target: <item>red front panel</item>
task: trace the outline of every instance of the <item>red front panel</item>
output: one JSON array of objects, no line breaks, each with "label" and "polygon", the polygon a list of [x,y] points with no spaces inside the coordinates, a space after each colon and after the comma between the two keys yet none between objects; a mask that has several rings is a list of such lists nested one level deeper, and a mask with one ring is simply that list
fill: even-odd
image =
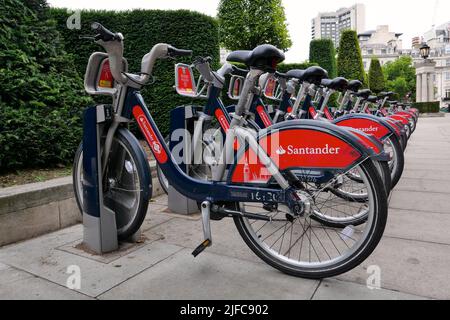
[{"label": "red front panel", "polygon": [[194,80],[192,76],[192,74],[190,70],[187,66],[179,65],[181,66],[177,66],[177,70],[178,84],[177,91],[182,94],[193,94],[194,89]]},{"label": "red front panel", "polygon": [[111,70],[110,65],[109,59],[107,59],[103,62],[98,85],[98,87],[103,88],[113,88],[114,86],[114,81]]},{"label": "red front panel", "polygon": [[269,78],[266,85],[265,92],[265,96],[269,98],[273,97],[275,96],[276,80],[272,78]]},{"label": "red front panel", "polygon": [[309,108],[310,117],[311,115],[312,119],[316,119],[317,115],[316,109],[312,106]]},{"label": "red front panel", "polygon": [[[291,168],[344,169],[349,167],[357,161],[361,156],[359,152],[347,143],[327,133],[305,129],[291,129],[277,132],[260,140],[260,144],[280,170],[285,170]],[[237,183],[265,183],[272,177],[265,167],[261,163],[256,155],[252,150],[248,150],[238,161],[232,176],[232,182]]]},{"label": "red front panel", "polygon": [[259,106],[255,109],[257,109],[258,114],[260,117],[263,123],[266,128],[271,126],[272,125],[272,121],[270,119],[263,106]]},{"label": "red front panel", "polygon": [[380,140],[387,136],[390,132],[388,128],[377,122],[369,119],[361,118],[355,118],[351,119],[347,119],[336,123],[338,126],[345,127],[350,127],[374,136]]},{"label": "red front panel", "polygon": [[162,144],[159,140],[156,134],[142,109],[138,104],[133,109],[133,114],[136,120],[138,125],[140,128],[153,152],[154,155],[159,164],[165,164],[168,160],[168,156]]},{"label": "red front panel", "polygon": [[228,120],[224,113],[221,109],[216,109],[215,114],[216,117],[221,127],[224,131],[226,133],[230,129],[230,125]]},{"label": "red front panel", "polygon": [[334,120],[334,117],[332,116],[330,111],[328,107],[325,107],[324,113],[327,119],[331,121],[332,120]]}]

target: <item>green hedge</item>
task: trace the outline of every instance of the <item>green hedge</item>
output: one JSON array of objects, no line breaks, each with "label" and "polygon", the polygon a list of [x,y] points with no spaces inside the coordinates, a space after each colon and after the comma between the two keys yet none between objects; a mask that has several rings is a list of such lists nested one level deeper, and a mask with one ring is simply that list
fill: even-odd
[{"label": "green hedge", "polygon": [[438,101],[436,102],[427,102],[413,103],[413,108],[417,108],[420,112],[421,113],[436,113],[440,112],[440,102]]},{"label": "green hedge", "polygon": [[[193,57],[177,59],[177,62],[191,63],[196,56],[212,56],[216,68],[218,66],[219,58],[218,25],[214,18],[195,12],[184,10],[171,11],[153,10],[137,10],[117,12],[107,11],[81,11],[82,30],[69,30],[66,26],[66,21],[69,16],[66,9],[51,9],[51,13],[63,35],[67,51],[73,54],[78,71],[84,73],[90,55],[95,51],[99,51],[103,49],[89,40],[80,39],[80,35],[92,35],[90,28],[92,22],[99,22],[114,32],[122,32],[125,38],[125,56],[128,60],[130,72],[139,72],[142,58],[156,44],[161,42],[170,44],[181,49],[190,49],[194,51]],[[174,60],[158,61],[154,71],[156,82],[143,90],[144,97],[155,120],[165,135],[168,131],[170,114],[170,110],[177,106],[192,102],[192,100],[178,96],[173,88],[174,84]]]},{"label": "green hedge", "polygon": [[334,78],[337,77],[337,69],[336,52],[333,41],[329,39],[317,39],[310,42],[310,46],[309,61],[316,63],[323,68],[327,70],[330,78]]},{"label": "green hedge", "polygon": [[48,21],[45,12],[45,2],[31,0],[23,2],[19,0],[3,0],[1,5],[0,26],[0,171],[9,171],[26,167],[47,167],[70,163],[81,138],[81,114],[85,106],[93,102],[83,94],[82,80],[75,69],[73,61],[63,49],[59,34],[52,21]]}]

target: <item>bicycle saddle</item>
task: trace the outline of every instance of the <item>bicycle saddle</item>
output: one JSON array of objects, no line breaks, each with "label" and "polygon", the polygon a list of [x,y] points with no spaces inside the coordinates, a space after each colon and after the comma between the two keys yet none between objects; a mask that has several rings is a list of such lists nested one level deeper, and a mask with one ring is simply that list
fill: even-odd
[{"label": "bicycle saddle", "polygon": [[339,78],[331,79],[323,79],[321,83],[322,85],[333,90],[338,91],[343,91],[347,88],[348,84],[348,80],[342,77],[337,77]]},{"label": "bicycle saddle", "polygon": [[278,78],[280,78],[288,80],[291,78],[285,73],[282,73],[277,71],[276,73],[275,71],[275,76]]},{"label": "bicycle saddle", "polygon": [[230,53],[227,58],[227,61],[230,62],[242,63],[249,67],[260,69],[265,71],[269,71],[274,72],[278,63],[284,61],[285,57],[283,52],[272,45],[265,44],[257,47],[253,51],[245,50],[235,51]]},{"label": "bicycle saddle", "polygon": [[361,81],[357,80],[353,80],[348,83],[347,89],[352,91],[356,93],[358,92],[358,91],[362,86],[363,85]]},{"label": "bicycle saddle", "polygon": [[381,92],[379,95],[380,98],[383,99],[387,97],[392,97],[390,96],[394,95],[394,92]]},{"label": "bicycle saddle", "polygon": [[328,78],[328,72],[324,69],[320,67],[311,67],[305,70],[304,75],[303,74],[304,81],[306,81],[312,84],[320,85],[322,80]]},{"label": "bicycle saddle", "polygon": [[391,105],[399,105],[398,101],[392,100],[394,101],[386,101]]},{"label": "bicycle saddle", "polygon": [[365,90],[362,90],[354,94],[357,98],[358,97],[366,99],[372,94],[371,90],[367,89],[363,89]]},{"label": "bicycle saddle", "polygon": [[304,81],[304,77],[305,71],[306,70],[294,69],[289,71],[285,74],[290,78],[293,78],[299,80],[300,82]]},{"label": "bicycle saddle", "polygon": [[371,103],[375,103],[380,99],[376,96],[371,96],[373,95],[369,96],[366,100],[366,101]]}]

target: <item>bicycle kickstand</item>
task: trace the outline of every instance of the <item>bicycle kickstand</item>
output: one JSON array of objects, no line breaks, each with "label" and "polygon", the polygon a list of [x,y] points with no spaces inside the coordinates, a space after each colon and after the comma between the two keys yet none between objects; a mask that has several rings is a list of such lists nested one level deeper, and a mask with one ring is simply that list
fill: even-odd
[{"label": "bicycle kickstand", "polygon": [[201,205],[202,220],[203,226],[203,231],[205,240],[192,252],[192,256],[196,257],[201,253],[208,247],[212,246],[212,240],[210,222],[210,215],[211,203],[208,201],[204,201]]}]

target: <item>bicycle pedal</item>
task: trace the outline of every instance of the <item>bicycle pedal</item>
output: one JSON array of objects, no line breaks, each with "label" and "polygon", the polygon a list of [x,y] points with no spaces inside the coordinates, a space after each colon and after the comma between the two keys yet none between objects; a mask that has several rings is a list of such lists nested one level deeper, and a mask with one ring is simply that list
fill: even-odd
[{"label": "bicycle pedal", "polygon": [[208,239],[207,239],[198,246],[192,253],[193,256],[196,257],[201,253],[208,247],[211,246],[211,241]]}]

